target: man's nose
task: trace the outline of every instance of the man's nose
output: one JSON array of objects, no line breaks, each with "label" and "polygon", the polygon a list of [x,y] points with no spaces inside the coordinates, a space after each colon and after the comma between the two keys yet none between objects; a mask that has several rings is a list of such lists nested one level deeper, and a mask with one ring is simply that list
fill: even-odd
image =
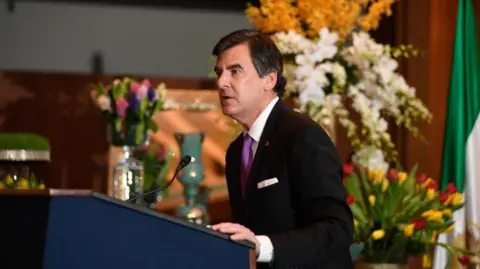
[{"label": "man's nose", "polygon": [[225,74],[221,74],[217,79],[217,87],[220,89],[227,87],[228,87],[229,83],[227,76]]}]

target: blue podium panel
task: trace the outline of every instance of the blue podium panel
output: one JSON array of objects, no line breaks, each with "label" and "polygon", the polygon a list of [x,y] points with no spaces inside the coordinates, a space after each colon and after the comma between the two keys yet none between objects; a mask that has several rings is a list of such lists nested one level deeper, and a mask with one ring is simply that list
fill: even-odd
[{"label": "blue podium panel", "polygon": [[39,197],[34,195],[10,195],[0,192],[0,208],[7,206],[16,208],[9,210],[8,227],[15,233],[30,225],[31,229],[23,236],[15,236],[7,237],[8,242],[2,242],[3,246],[26,245],[31,254],[23,253],[24,257],[36,257],[29,261],[25,260],[21,261],[19,249],[11,249],[6,253],[0,254],[0,258],[6,254],[8,268],[20,268],[20,264],[35,266],[30,268],[59,269],[104,269],[108,268],[123,269],[191,269],[195,268],[222,269],[245,269],[254,267],[250,255],[253,244],[230,241],[227,236],[201,226],[183,221],[136,205],[126,203],[101,194],[94,193],[90,195],[63,195]]}]

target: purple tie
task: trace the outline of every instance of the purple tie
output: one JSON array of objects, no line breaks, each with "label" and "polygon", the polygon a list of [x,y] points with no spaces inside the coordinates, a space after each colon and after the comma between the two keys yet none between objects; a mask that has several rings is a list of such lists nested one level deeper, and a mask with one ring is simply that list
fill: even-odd
[{"label": "purple tie", "polygon": [[253,141],[252,137],[248,134],[244,136],[242,152],[241,175],[241,186],[242,196],[245,197],[245,192],[249,174],[253,159],[252,145]]}]

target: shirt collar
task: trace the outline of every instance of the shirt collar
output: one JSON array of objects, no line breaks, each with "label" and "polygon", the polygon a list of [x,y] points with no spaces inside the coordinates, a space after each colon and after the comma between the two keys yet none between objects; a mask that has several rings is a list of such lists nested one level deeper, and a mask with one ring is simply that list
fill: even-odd
[{"label": "shirt collar", "polygon": [[[268,105],[258,117],[255,121],[252,126],[248,131],[248,134],[258,143],[262,134],[264,128],[270,114],[273,108],[279,99],[278,95],[277,97],[270,101]],[[246,131],[244,131],[244,136],[246,133]]]}]

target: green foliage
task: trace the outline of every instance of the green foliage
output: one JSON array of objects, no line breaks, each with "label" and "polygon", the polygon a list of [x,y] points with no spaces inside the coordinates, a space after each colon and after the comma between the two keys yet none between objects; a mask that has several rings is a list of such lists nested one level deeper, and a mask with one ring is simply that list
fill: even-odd
[{"label": "green foliage", "polygon": [[413,167],[410,172],[392,169],[386,173],[380,170],[368,170],[364,168],[346,164],[344,168],[345,177],[344,184],[348,193],[347,199],[355,220],[355,226],[354,241],[366,244],[362,254],[365,261],[377,263],[397,263],[405,261],[411,255],[430,255],[430,246],[439,244],[452,253],[472,254],[466,250],[449,245],[438,243],[435,238],[440,234],[449,232],[453,228],[454,222],[452,218],[452,213],[463,207],[463,196],[459,193],[454,185],[450,184],[446,191],[439,192],[436,182],[422,174],[417,175],[417,166]]}]

